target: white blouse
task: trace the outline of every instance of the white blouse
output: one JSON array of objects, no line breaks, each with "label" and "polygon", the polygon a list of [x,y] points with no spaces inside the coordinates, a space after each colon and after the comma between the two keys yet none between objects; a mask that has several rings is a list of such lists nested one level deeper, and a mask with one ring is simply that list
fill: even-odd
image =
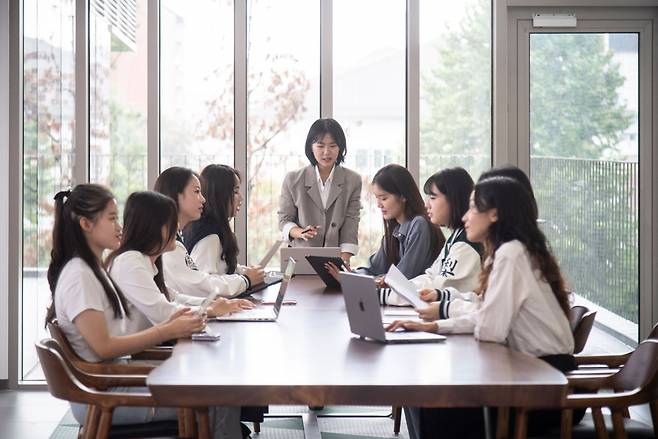
[{"label": "white blouse", "polygon": [[176,240],[176,245],[175,250],[162,254],[163,269],[165,281],[168,287],[171,287],[188,295],[200,297],[206,297],[214,292],[218,292],[221,297],[234,297],[247,289],[246,281],[242,279],[240,282],[233,282],[229,284],[228,280],[223,276],[210,274],[203,270],[195,269],[188,265],[188,260],[196,262],[187,254],[187,250],[182,242]]},{"label": "white blouse", "polygon": [[[58,324],[75,352],[83,359],[90,362],[98,362],[102,360],[88,344],[74,323],[77,316],[86,310],[95,310],[103,312],[107,324],[108,334],[112,336],[128,335],[139,331],[139,325],[135,315],[135,308],[129,305],[130,318],[126,316],[124,311],[123,318],[116,318],[114,312],[101,283],[96,277],[90,267],[80,258],[76,257],[67,262],[60,273],[55,292],[55,307]],[[102,274],[107,277],[103,269]]]},{"label": "white blouse", "polygon": [[125,296],[136,309],[132,314],[134,319],[138,321],[140,331],[167,320],[172,314],[182,307],[197,307],[202,304],[204,298],[184,295],[167,286],[170,302],[159,290],[154,280],[158,270],[149,257],[137,251],[128,251],[121,254],[114,259],[110,268],[109,274]]},{"label": "white blouse", "polygon": [[480,340],[507,344],[512,349],[536,356],[573,353],[574,341],[567,317],[560,307],[549,285],[541,276],[539,270],[533,269],[532,262],[526,248],[521,242],[514,240],[501,245],[497,251],[482,304],[477,312],[439,321],[438,332],[443,334],[458,333],[472,333]]},{"label": "white blouse", "polygon": [[226,282],[230,291],[232,296],[242,293],[246,290],[248,282],[245,278],[244,274],[246,267],[237,264],[236,273],[232,274],[227,274],[228,268],[226,261],[221,258],[223,248],[220,240],[218,234],[209,234],[195,244],[190,255],[196,264],[199,270],[209,274],[222,277]]}]

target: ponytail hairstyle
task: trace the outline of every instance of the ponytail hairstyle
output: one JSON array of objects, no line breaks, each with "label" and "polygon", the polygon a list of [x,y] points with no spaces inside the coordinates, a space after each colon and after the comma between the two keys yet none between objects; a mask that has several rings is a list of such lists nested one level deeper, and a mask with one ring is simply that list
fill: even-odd
[{"label": "ponytail hairstyle", "polygon": [[[154,278],[159,290],[169,299],[169,294],[164,281],[161,257],[161,253],[165,250],[167,246],[176,236],[178,224],[178,216],[175,202],[169,197],[153,191],[133,192],[127,199],[124,209],[122,241],[120,247],[108,256],[108,267],[116,257],[125,252],[133,250],[148,256],[158,255],[155,262],[158,272]],[[162,232],[163,226],[168,231],[164,238]]]},{"label": "ponytail hairstyle", "polygon": [[[431,241],[430,250],[432,260],[436,259],[445,242],[445,238],[439,227],[431,223],[429,218],[420,192],[412,176],[406,168],[396,164],[390,164],[377,171],[371,183],[377,185],[383,190],[399,198],[404,198],[404,209],[405,217],[409,220],[421,215],[428,225],[431,231],[430,237]],[[384,220],[385,240],[385,248],[388,262],[397,265],[400,259],[398,241],[393,237],[393,232],[398,224],[395,219]]]},{"label": "ponytail hairstyle", "polygon": [[472,179],[466,170],[460,167],[446,168],[434,174],[428,178],[424,185],[424,192],[428,195],[432,195],[432,185],[444,195],[450,207],[450,218],[447,227],[453,230],[465,227],[462,219],[469,207],[469,200],[474,184]]},{"label": "ponytail hairstyle", "polygon": [[218,234],[223,249],[220,258],[226,262],[228,275],[235,273],[237,266],[237,257],[239,250],[236,237],[230,225],[230,218],[233,207],[234,191],[236,187],[236,179],[241,180],[238,171],[231,167],[219,164],[212,164],[204,167],[200,178],[202,195],[206,200],[201,218],[187,225],[183,233],[186,247],[189,253],[199,241],[211,234]]},{"label": "ponytail hairstyle", "polygon": [[51,260],[48,268],[47,277],[52,296],[52,305],[47,309],[46,324],[53,321],[56,317],[55,300],[56,287],[62,270],[71,259],[79,257],[88,265],[101,285],[109,302],[112,307],[115,318],[120,319],[129,315],[126,299],[116,284],[103,271],[102,263],[91,250],[80,224],[82,217],[94,222],[115,197],[110,191],[101,185],[93,184],[79,184],[73,190],[61,191],[55,195],[55,218],[52,236]]},{"label": "ponytail hairstyle", "polygon": [[530,256],[534,269],[539,269],[542,277],[550,286],[557,301],[565,315],[569,317],[570,313],[568,293],[558,265],[550,249],[545,236],[538,226],[535,215],[535,207],[532,196],[518,180],[508,177],[491,177],[479,181],[474,187],[474,201],[476,209],[481,213],[495,208],[497,212],[497,220],[489,226],[488,235],[485,244],[485,255],[487,259],[480,276],[480,293],[485,294],[488,284],[488,280],[492,270],[496,252],[500,246],[513,240],[518,240],[524,245]]},{"label": "ponytail hairstyle", "polygon": [[154,191],[165,195],[174,200],[177,211],[179,207],[178,200],[178,196],[183,193],[190,180],[194,176],[199,177],[197,173],[188,168],[175,166],[167,169],[158,176],[154,185]]}]

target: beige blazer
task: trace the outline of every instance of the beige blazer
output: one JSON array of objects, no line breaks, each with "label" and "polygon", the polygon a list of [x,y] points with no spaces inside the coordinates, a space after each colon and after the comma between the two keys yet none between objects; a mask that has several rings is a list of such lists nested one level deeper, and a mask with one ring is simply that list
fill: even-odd
[{"label": "beige blazer", "polygon": [[291,246],[336,247],[346,243],[358,245],[358,232],[361,204],[360,198],[361,194],[362,182],[360,175],[353,171],[338,165],[334,169],[333,179],[327,201],[327,209],[323,207],[316,177],[315,167],[311,164],[301,169],[287,173],[283,183],[280,198],[278,215],[280,231],[288,221],[303,227],[316,224],[322,226],[315,237],[308,241],[297,239],[290,241]]}]

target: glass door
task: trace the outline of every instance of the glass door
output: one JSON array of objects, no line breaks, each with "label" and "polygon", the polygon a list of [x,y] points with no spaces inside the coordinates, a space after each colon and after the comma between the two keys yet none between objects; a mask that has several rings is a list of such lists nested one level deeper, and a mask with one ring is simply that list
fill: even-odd
[{"label": "glass door", "polygon": [[529,172],[537,200],[543,228],[578,304],[597,310],[597,322],[625,342],[638,342],[642,291],[643,287],[641,252],[651,252],[650,246],[641,246],[641,195],[641,179],[651,175],[640,170],[648,142],[642,143],[643,135],[651,139],[650,128],[647,134],[641,130],[641,120],[651,112],[650,101],[641,96],[646,86],[649,91],[651,78],[642,76],[642,39],[651,37],[651,27],[645,20],[615,23],[580,20],[576,29],[534,29],[531,22],[522,22],[519,37],[519,164]]}]

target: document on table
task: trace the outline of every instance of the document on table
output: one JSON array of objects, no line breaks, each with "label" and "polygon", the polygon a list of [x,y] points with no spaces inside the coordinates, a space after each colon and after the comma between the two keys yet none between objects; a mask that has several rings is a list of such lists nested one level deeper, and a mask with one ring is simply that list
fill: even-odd
[{"label": "document on table", "polygon": [[419,296],[415,285],[405,277],[403,273],[392,263],[385,277],[385,282],[398,294],[408,301],[415,309],[425,309],[429,304],[422,300]]}]

